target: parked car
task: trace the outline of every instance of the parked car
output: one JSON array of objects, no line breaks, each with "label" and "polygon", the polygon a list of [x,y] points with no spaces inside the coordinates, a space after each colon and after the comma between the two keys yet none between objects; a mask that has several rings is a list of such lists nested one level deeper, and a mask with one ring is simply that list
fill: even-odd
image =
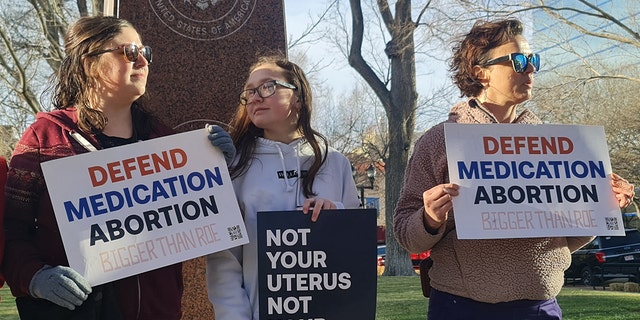
[{"label": "parked car", "polygon": [[384,266],[384,263],[386,251],[386,246],[384,245],[378,245],[377,248],[377,266]]},{"label": "parked car", "polygon": [[[430,250],[425,252],[417,254],[411,253],[410,256],[412,264],[414,269],[419,269],[420,262],[430,256]],[[377,265],[380,266],[384,266],[385,264],[386,249],[386,245],[378,245],[377,248],[378,253],[377,260]]]},{"label": "parked car", "polygon": [[627,229],[624,236],[599,236],[579,250],[575,251],[572,255],[572,261],[570,266],[565,272],[565,280],[576,279],[580,279],[583,284],[589,286],[594,286],[602,283],[607,280],[618,278],[628,278],[629,281],[640,282],[640,231],[636,229]]}]

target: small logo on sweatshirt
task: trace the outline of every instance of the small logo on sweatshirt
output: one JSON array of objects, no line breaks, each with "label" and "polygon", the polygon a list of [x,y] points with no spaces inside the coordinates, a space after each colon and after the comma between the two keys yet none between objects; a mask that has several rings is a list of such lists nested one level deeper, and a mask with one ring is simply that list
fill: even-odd
[{"label": "small logo on sweatshirt", "polygon": [[[288,170],[290,171],[286,171],[287,178],[289,179],[298,177],[298,172],[295,170]],[[279,179],[284,179],[284,171],[277,171],[277,175]],[[302,170],[302,178],[305,178],[307,175],[308,171],[306,170]]]},{"label": "small logo on sweatshirt", "polygon": [[228,36],[240,30],[250,19],[257,4],[257,0],[179,0],[148,0],[150,6],[158,19],[168,28],[174,32],[184,37],[194,40],[218,40]]}]

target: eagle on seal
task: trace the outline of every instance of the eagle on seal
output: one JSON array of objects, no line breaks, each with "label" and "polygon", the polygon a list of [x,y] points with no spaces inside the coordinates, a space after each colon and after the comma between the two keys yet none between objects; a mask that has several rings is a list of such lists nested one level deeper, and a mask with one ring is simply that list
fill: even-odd
[{"label": "eagle on seal", "polygon": [[[221,0],[195,0],[194,3],[195,1],[195,6],[203,10],[207,9],[209,6],[209,5],[213,6],[218,2]],[[193,6],[192,0],[184,0],[184,3]]]}]

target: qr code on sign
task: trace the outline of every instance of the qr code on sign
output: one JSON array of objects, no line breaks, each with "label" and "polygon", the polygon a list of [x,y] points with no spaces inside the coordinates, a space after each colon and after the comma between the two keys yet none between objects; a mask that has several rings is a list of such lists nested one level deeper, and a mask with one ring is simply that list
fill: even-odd
[{"label": "qr code on sign", "polygon": [[227,229],[230,240],[233,241],[238,240],[243,238],[242,231],[239,225],[235,225],[235,226],[228,227]]},{"label": "qr code on sign", "polygon": [[614,217],[605,217],[606,227],[607,225],[607,230],[619,230],[618,219]]}]

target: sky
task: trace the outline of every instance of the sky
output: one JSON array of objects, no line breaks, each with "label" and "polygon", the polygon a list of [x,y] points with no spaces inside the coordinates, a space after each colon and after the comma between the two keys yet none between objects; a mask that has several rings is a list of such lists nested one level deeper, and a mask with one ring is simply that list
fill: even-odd
[{"label": "sky", "polygon": [[[322,13],[326,6],[326,1],[311,1],[289,0],[284,0],[285,14],[287,34],[289,39],[299,37],[300,35],[310,22],[312,18],[317,19],[316,17]],[[315,59],[321,59],[325,54],[333,55],[340,61],[328,67],[323,74],[332,79],[336,79],[335,83],[341,83],[345,80],[357,76],[356,72],[348,65],[344,58],[333,52],[335,49],[329,48],[325,45],[317,44],[313,50],[309,50],[309,55]],[[436,67],[436,77],[440,78],[446,75],[446,64],[438,62],[442,65],[435,65],[428,63],[431,68]],[[426,77],[428,75],[421,75],[418,69],[418,79],[422,76]],[[416,67],[419,69],[423,66],[419,62]],[[349,16],[351,12],[344,12],[345,16]],[[429,72],[431,78],[433,74]]]},{"label": "sky", "polygon": [[[358,75],[347,63],[343,57],[328,50],[326,46],[321,44],[315,44],[307,52],[309,58],[313,61],[336,59],[338,61],[330,65],[320,71],[320,77],[325,79],[336,88],[350,88]],[[288,39],[297,39],[306,28],[312,19],[317,19],[316,17],[322,13],[326,6],[325,1],[314,1],[284,0],[285,6],[286,29]]]},{"label": "sky", "polygon": [[[335,96],[345,93],[354,88],[354,84],[363,78],[349,65],[345,57],[336,52],[326,44],[315,44],[307,51],[307,55],[311,62],[326,61],[336,61],[318,72],[317,77],[324,80],[325,85],[332,87]],[[314,1],[284,0],[287,39],[297,39],[312,20],[316,20],[326,7],[326,1]],[[453,85],[448,74],[446,63],[442,61],[429,60],[431,61],[417,61],[416,66],[417,73],[416,78],[418,94],[428,96],[434,88],[449,84]],[[451,105],[438,106],[444,110],[441,118],[426,119],[422,122],[418,121],[418,130],[423,130],[427,127],[443,120]],[[350,12],[346,11],[344,16],[349,16]],[[451,99],[457,99],[457,95]]]}]

